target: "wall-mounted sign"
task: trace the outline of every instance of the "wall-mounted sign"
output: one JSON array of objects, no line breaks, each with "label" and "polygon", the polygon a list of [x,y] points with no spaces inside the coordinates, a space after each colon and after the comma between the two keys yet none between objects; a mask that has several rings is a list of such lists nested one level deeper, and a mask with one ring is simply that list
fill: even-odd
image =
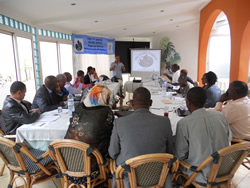
[{"label": "wall-mounted sign", "polygon": [[115,53],[115,41],[114,39],[110,39],[99,37],[94,37],[90,36],[80,35],[73,34],[72,36],[74,51],[77,54],[105,54],[110,55]]}]

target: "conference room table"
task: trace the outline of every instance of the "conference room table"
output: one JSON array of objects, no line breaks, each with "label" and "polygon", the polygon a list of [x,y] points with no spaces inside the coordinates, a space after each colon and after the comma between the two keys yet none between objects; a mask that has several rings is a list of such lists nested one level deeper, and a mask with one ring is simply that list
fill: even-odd
[{"label": "conference room table", "polygon": [[[68,110],[64,109],[59,113],[57,109],[55,110],[43,113],[37,121],[31,124],[25,124],[18,128],[16,134],[16,142],[23,142],[33,148],[42,150],[46,151],[49,145],[52,141],[64,138],[68,129],[70,123],[69,120]],[[160,87],[155,87],[154,82],[150,81],[143,81],[142,85],[150,90],[153,103],[151,107],[150,106],[150,111],[155,114],[163,116],[164,114],[164,107],[167,106],[170,108],[169,117],[171,125],[174,136],[176,132],[176,126],[177,122],[181,119],[175,112],[177,108],[184,105],[184,99],[180,97],[168,98],[170,97],[162,97]],[[114,97],[120,89],[120,84],[116,83],[106,82],[107,83],[100,83],[108,86],[112,92],[112,97]]]},{"label": "conference room table", "polygon": [[[38,149],[45,151],[47,150],[50,143],[51,142],[55,140],[62,139],[63,139],[66,134],[67,131],[70,123],[69,118],[68,110],[66,109],[62,109],[62,112],[58,113],[58,109],[55,109],[55,110],[43,113],[37,121],[33,123],[29,124],[25,124],[19,127],[16,132],[16,141],[19,142],[23,142],[29,146],[33,148]],[[104,82],[99,82],[98,84],[106,85],[112,92],[110,102],[111,100],[111,105],[115,102],[115,98],[116,96],[120,91],[120,83],[118,82],[102,81]],[[79,100],[74,103],[79,103]]]},{"label": "conference room table", "polygon": [[175,137],[176,131],[176,129],[178,121],[184,117],[178,116],[177,111],[178,108],[187,109],[186,107],[185,98],[184,98],[180,95],[175,92],[166,92],[166,96],[162,97],[162,90],[160,87],[159,83],[155,83],[154,81],[150,80],[143,80],[142,83],[143,87],[147,88],[150,92],[151,93],[152,105],[150,108],[150,112],[151,112],[157,115],[163,116],[165,111],[164,110],[165,107],[168,107],[169,110],[168,115],[170,121],[173,134]]}]

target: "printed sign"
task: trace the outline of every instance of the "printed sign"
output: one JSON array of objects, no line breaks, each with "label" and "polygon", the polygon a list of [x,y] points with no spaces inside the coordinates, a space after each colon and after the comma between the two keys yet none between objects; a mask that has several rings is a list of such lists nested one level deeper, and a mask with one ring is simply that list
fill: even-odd
[{"label": "printed sign", "polygon": [[110,55],[115,53],[115,41],[114,39],[110,39],[98,37],[87,36],[81,35],[77,35],[73,34],[72,37],[73,41],[74,51],[76,54],[105,54]]}]

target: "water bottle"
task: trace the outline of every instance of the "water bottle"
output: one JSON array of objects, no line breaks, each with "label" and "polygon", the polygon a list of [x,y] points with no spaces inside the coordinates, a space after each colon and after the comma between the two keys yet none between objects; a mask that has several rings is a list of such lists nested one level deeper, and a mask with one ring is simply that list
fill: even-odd
[{"label": "water bottle", "polygon": [[155,78],[155,71],[153,69],[152,75],[152,79],[154,82]]},{"label": "water bottle", "polygon": [[153,78],[155,87],[159,86],[158,85],[158,77],[157,72],[156,74],[154,70],[153,73]]},{"label": "water bottle", "polygon": [[166,97],[166,93],[167,85],[166,80],[164,80],[162,86],[162,97]]},{"label": "water bottle", "polygon": [[72,116],[72,112],[76,111],[75,110],[74,105],[74,97],[70,91],[67,98],[68,108],[68,113],[71,118]]}]

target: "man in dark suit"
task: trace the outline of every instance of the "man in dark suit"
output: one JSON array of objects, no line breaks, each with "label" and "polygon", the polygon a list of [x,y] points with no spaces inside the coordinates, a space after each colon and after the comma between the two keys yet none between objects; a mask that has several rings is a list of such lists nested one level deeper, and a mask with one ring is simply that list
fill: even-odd
[{"label": "man in dark suit", "polygon": [[[63,100],[63,96],[59,86],[57,82],[57,80],[55,76],[49,76],[45,78],[45,85],[44,85],[37,91],[33,101],[32,108],[39,108],[42,113],[45,112],[57,109],[59,106],[63,106],[64,104]],[[61,93],[61,97],[60,95]]]},{"label": "man in dark suit", "polygon": [[5,99],[5,104],[2,110],[2,114],[5,120],[6,125],[6,129],[5,134],[12,134],[10,135],[16,134],[16,129],[22,125],[23,124],[27,124],[35,122],[39,117],[40,115],[40,111],[39,109],[35,109],[31,110],[29,108],[23,101],[26,92],[26,88],[25,84],[19,81],[16,81],[11,85],[10,90],[11,95]]},{"label": "man in dark suit", "polygon": [[[115,119],[109,149],[109,153],[110,157],[116,160],[116,165],[118,166],[127,160],[133,157],[145,154],[156,153],[173,153],[173,140],[171,127],[169,119],[166,117],[156,115],[151,113],[149,109],[152,103],[151,96],[149,90],[143,87],[138,87],[135,91],[133,95],[132,105],[135,111],[135,112],[128,116],[123,117]],[[125,188],[127,183],[127,178],[124,178]]]},{"label": "man in dark suit", "polygon": [[89,66],[87,69],[87,73],[84,77],[84,84],[91,84],[93,82],[91,78],[91,76],[94,72],[94,71],[93,67]]}]

